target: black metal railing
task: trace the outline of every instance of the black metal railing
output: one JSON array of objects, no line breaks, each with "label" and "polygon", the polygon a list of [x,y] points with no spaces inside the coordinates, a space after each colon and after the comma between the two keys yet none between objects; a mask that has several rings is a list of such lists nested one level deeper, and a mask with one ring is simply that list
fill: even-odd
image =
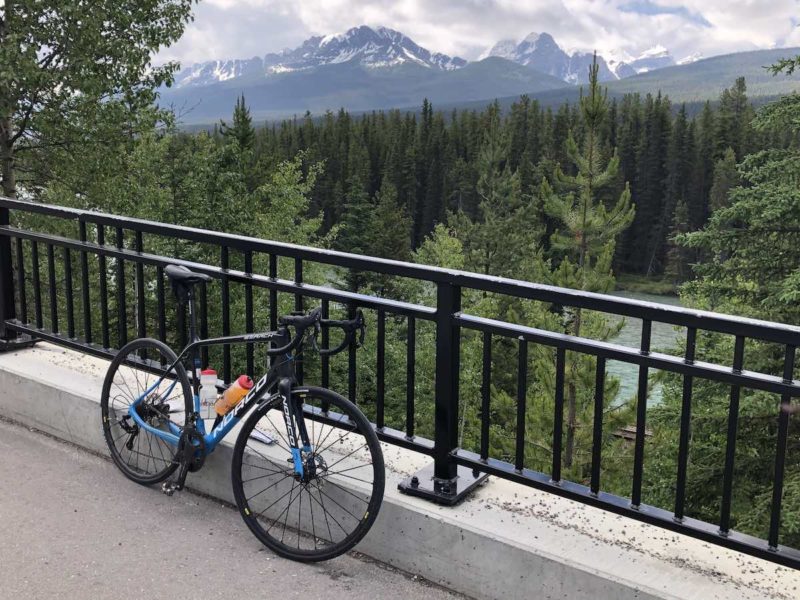
[{"label": "black metal railing", "polygon": [[[793,379],[796,349],[800,342],[798,327],[477,274],[270,241],[107,214],[0,198],[0,335],[8,346],[24,336],[45,340],[100,357],[110,357],[131,337],[152,336],[182,344],[185,340],[182,312],[171,325],[162,269],[169,264],[181,264],[219,280],[218,303],[203,284],[198,295],[201,335],[209,335],[209,326],[228,336],[235,321],[249,331],[276,327],[281,298],[291,299],[289,309],[303,310],[309,298],[319,300],[325,317],[336,303],[352,314],[357,307],[375,312],[374,419],[381,440],[428,455],[433,459],[430,491],[419,474],[404,489],[448,503],[474,484],[464,472],[493,475],[799,569],[800,551],[782,544],[781,513],[790,414],[776,409],[777,432],[774,456],[765,458],[764,469],[774,472],[768,536],[764,540],[730,529],[741,389],[758,390],[779,396],[781,406],[800,396],[800,385]],[[710,523],[686,516],[686,493],[693,397],[696,379],[731,388],[718,522]],[[463,313],[461,293],[474,291],[642,320],[641,344],[635,348]],[[656,369],[682,378],[683,394],[673,510],[667,510],[642,503],[649,376]],[[604,492],[601,479],[604,397],[607,361],[618,361],[638,367],[636,426],[629,497]],[[589,474],[585,483],[564,480],[562,460],[567,352],[594,357],[595,373]],[[531,470],[525,460],[529,346],[552,348],[554,355],[554,406],[550,472]],[[490,449],[493,342],[501,337],[517,345],[514,456],[494,457]],[[431,306],[310,283],[304,271],[310,265],[415,280],[431,287]],[[471,332],[482,340],[479,441],[475,452],[459,447],[459,389],[462,339]],[[387,373],[387,323],[390,318],[405,318],[405,428],[395,430],[386,423]],[[435,334],[432,440],[418,435],[417,364],[420,338],[426,323]],[[781,375],[745,370],[745,340],[758,340],[781,346],[785,365]],[[699,332],[715,332],[735,339],[731,366],[696,360],[697,341]],[[685,355],[679,356],[651,351],[652,323],[662,323],[686,328]],[[354,399],[360,359],[353,346],[347,355],[346,388]],[[222,379],[231,381],[235,359],[228,347],[222,349]],[[319,361],[321,385],[330,385],[333,366],[326,356]],[[233,289],[242,290],[241,314],[230,314]],[[251,347],[242,358],[248,373],[255,368],[255,353]],[[197,260],[199,246],[218,257],[217,263]],[[256,294],[267,303],[269,313],[259,314]],[[43,276],[41,265],[43,248],[47,273]],[[280,278],[280,273],[292,273],[293,279]]]}]

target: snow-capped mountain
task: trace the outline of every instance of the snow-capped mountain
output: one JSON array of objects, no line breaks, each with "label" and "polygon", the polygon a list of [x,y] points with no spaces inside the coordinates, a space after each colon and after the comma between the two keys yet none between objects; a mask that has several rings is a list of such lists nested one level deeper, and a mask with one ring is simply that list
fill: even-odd
[{"label": "snow-capped mountain", "polygon": [[[518,43],[514,40],[501,40],[483,56],[498,56],[538,70],[559,78],[569,83],[578,84],[586,83],[588,79],[588,68],[592,61],[592,53],[584,52],[567,52],[559,46],[552,36],[546,33],[532,33]],[[673,57],[663,46],[657,45],[635,57],[622,50],[607,53],[603,56],[598,54],[599,78],[603,82],[622,78],[676,64]]]},{"label": "snow-capped mountain", "polygon": [[702,59],[703,57],[702,53],[696,52],[678,60],[676,64],[681,65],[689,64],[697,61]]},{"label": "snow-capped mountain", "polygon": [[[504,58],[525,66],[530,67],[573,84],[585,83],[588,79],[588,67],[592,61],[592,54],[576,52],[570,55],[562,49],[549,33],[532,33],[518,43],[514,40],[504,40],[499,42],[488,51],[484,56],[495,56]],[[616,78],[611,72],[603,59],[598,56],[599,70],[599,78],[604,81]]]},{"label": "snow-capped mountain", "polygon": [[422,47],[400,32],[384,27],[373,28],[361,25],[340,34],[311,37],[297,48],[244,60],[210,61],[196,64],[179,72],[175,81],[176,88],[191,85],[206,85],[245,76],[261,76],[312,69],[319,66],[354,61],[368,68],[381,68],[407,63],[411,63],[437,70],[454,70],[466,65],[466,61],[458,57],[452,57],[439,53],[433,53]]},{"label": "snow-capped mountain", "polygon": [[675,65],[675,60],[667,49],[660,45],[656,45],[640,54],[630,65],[637,73],[647,72],[661,68]]}]

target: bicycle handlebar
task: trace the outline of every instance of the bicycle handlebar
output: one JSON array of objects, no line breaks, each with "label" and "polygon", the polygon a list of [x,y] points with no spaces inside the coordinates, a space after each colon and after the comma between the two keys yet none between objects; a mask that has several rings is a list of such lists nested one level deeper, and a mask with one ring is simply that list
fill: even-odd
[{"label": "bicycle handlebar", "polygon": [[[286,346],[270,350],[269,354],[279,354],[291,351],[302,343],[306,329],[313,326],[312,345],[321,355],[332,355],[342,351],[351,344],[357,331],[356,347],[361,348],[364,343],[366,327],[364,316],[361,310],[357,310],[355,318],[348,320],[341,320],[321,319],[321,309],[317,308],[306,314],[295,314],[282,317],[278,320],[280,325],[295,327],[295,336]],[[316,338],[322,327],[335,327],[343,330],[345,334],[344,341],[334,348],[320,348],[317,343]]]}]

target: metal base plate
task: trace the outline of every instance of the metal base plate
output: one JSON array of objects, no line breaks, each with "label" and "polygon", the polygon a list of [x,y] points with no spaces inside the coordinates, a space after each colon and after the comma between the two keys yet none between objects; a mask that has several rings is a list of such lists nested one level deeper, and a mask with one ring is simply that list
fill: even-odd
[{"label": "metal base plate", "polygon": [[434,477],[434,465],[430,464],[399,484],[398,488],[402,493],[427,499],[441,505],[453,506],[461,501],[473,490],[484,483],[488,478],[488,474],[476,472],[466,467],[458,466],[456,478],[450,479],[439,479]]},{"label": "metal base plate", "polygon": [[9,352],[31,347],[40,340],[32,338],[30,336],[22,334],[14,338],[6,340],[0,339],[0,353]]}]

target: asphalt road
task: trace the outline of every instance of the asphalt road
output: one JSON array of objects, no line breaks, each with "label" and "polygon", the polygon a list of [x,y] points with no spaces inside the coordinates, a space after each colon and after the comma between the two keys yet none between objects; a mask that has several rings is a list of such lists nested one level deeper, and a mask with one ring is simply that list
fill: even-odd
[{"label": "asphalt road", "polygon": [[0,598],[124,599],[129,598],[193,598],[334,599],[464,599],[460,596],[390,568],[352,555],[313,565],[300,564],[277,557],[254,538],[232,507],[183,491],[169,499],[154,488],[144,488],[125,479],[109,461],[20,426],[0,420]]}]

